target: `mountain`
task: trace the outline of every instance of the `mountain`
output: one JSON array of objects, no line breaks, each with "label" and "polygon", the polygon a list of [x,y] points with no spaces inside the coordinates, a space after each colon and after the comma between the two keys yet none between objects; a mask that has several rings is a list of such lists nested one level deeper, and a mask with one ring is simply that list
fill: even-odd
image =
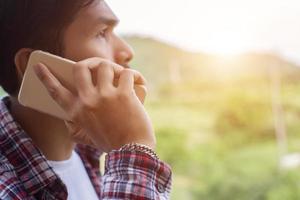
[{"label": "mountain", "polygon": [[298,81],[300,76],[300,69],[297,65],[286,60],[274,54],[252,52],[234,57],[230,58],[223,57],[201,53],[189,52],[153,38],[137,36],[124,36],[124,38],[133,48],[135,52],[135,57],[132,63],[134,69],[136,69],[144,74],[150,87],[155,88],[165,84],[195,82],[201,83],[208,82],[225,81],[235,79],[268,79],[272,70],[278,69],[284,79]]}]

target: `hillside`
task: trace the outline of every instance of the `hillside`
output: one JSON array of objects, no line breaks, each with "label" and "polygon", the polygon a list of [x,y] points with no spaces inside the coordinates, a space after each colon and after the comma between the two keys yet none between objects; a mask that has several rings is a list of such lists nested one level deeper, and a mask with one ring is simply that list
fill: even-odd
[{"label": "hillside", "polygon": [[297,81],[300,76],[300,68],[294,64],[283,59],[275,55],[259,53],[252,53],[244,54],[234,58],[224,58],[202,53],[196,53],[188,52],[173,46],[154,39],[136,36],[126,36],[125,38],[133,48],[135,51],[135,58],[133,61],[133,68],[134,68],[142,72],[146,77],[151,87],[155,89],[165,83],[190,82],[190,81],[203,83],[208,81],[210,83],[217,81],[225,81],[234,79],[255,78],[253,79],[262,78],[267,79],[271,69],[278,66],[283,77],[290,80],[292,79]]}]

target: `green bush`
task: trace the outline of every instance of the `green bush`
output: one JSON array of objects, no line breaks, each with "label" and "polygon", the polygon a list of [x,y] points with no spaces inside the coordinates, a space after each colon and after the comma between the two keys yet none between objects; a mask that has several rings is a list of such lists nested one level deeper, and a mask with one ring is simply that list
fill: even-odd
[{"label": "green bush", "polygon": [[187,139],[185,135],[186,133],[182,130],[177,129],[173,127],[161,127],[163,128],[159,128],[156,130],[157,140],[157,151],[161,158],[166,161],[166,162],[172,166],[172,168],[178,172],[184,172],[189,164],[189,153],[187,149],[187,145],[186,143]]},{"label": "green bush", "polygon": [[218,109],[217,113],[214,127],[217,134],[223,139],[227,140],[228,144],[235,145],[260,141],[274,138],[273,120],[272,109],[271,111],[270,100],[269,102],[259,96],[259,94],[250,94],[245,91],[241,89],[240,90],[236,90],[230,93],[226,94]]}]

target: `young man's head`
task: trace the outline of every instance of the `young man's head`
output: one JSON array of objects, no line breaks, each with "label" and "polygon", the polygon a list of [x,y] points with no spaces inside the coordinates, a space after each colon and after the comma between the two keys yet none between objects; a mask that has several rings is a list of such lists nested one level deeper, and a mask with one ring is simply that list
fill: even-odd
[{"label": "young man's head", "polygon": [[125,42],[115,35],[113,31],[118,22],[117,18],[103,0],[0,0],[0,84],[6,92],[12,95],[16,95],[19,89],[20,83],[25,70],[28,59],[31,52],[38,49],[50,52],[75,61],[79,61],[91,57],[100,57],[108,59],[126,67],[133,56],[132,50]]}]

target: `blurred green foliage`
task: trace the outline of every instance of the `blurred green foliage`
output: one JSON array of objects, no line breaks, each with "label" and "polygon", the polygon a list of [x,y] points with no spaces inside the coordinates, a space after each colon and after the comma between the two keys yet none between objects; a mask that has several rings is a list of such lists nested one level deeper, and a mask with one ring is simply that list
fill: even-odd
[{"label": "blurred green foliage", "polygon": [[275,55],[251,53],[234,58],[227,58],[197,53],[190,53],[152,39],[132,36],[124,37],[132,45],[136,52],[136,57],[133,62],[133,66],[144,74],[149,83],[149,92],[146,107],[154,123],[158,140],[157,150],[162,159],[166,161],[172,166],[174,174],[172,199],[177,200],[185,199],[206,200],[293,200],[300,199],[300,173],[299,169],[287,170],[279,170],[278,161],[279,161],[278,150],[273,123],[274,119],[272,109],[270,72],[279,66],[282,83],[281,95],[285,114],[284,118],[288,135],[288,150],[293,153],[300,151],[300,94],[300,68],[292,63],[279,58]]}]

